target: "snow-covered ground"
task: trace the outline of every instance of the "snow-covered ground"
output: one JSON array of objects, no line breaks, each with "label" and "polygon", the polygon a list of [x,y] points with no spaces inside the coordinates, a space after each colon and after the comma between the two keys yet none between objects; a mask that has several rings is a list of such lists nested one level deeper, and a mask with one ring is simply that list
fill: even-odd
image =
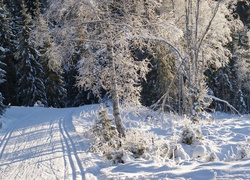
[{"label": "snow-covered ground", "polygon": [[185,118],[167,115],[161,118],[157,113],[148,111],[144,108],[138,109],[136,115],[124,109],[122,115],[127,128],[132,128],[140,132],[151,133],[160,139],[159,142],[174,146],[176,151],[171,159],[156,154],[160,151],[151,149],[148,156],[135,159],[128,155],[124,158],[125,164],[115,164],[103,158],[100,154],[89,152],[89,130],[92,126],[97,114],[99,105],[89,105],[76,108],[67,108],[63,109],[34,107],[13,107],[9,108],[1,119],[3,122],[3,127],[0,131],[0,180],[37,180],[44,179],[48,180],[59,179],[84,179],[88,180],[121,179],[209,179],[250,179],[250,116],[246,115],[242,117],[220,113],[214,113],[210,121],[202,121],[198,124],[194,125],[194,132],[199,131],[200,135],[200,140],[195,141],[192,145],[183,144],[181,141],[183,129],[191,126]]}]

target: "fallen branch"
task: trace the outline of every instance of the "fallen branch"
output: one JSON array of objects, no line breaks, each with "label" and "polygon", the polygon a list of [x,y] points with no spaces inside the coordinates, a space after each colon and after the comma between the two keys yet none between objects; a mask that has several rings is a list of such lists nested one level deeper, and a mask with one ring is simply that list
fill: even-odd
[{"label": "fallen branch", "polygon": [[214,96],[208,95],[205,96],[208,98],[210,98],[217,101],[225,103],[229,108],[233,110],[240,116],[242,116],[240,112],[230,104],[226,101],[222,99],[218,98]]}]

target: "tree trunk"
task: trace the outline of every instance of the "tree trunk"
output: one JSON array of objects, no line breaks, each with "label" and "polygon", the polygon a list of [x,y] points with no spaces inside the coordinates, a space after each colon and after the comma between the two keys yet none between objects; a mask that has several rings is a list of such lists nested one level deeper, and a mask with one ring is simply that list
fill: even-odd
[{"label": "tree trunk", "polygon": [[120,113],[119,102],[119,98],[117,90],[116,70],[115,66],[116,68],[114,57],[113,41],[111,39],[111,45],[108,44],[108,52],[112,53],[111,54],[110,58],[112,65],[112,88],[111,93],[113,104],[113,114],[117,130],[119,134],[119,137],[125,137],[125,127],[122,121]]},{"label": "tree trunk", "polygon": [[112,94],[113,106],[113,113],[116,126],[117,130],[119,134],[120,139],[121,137],[125,137],[125,127],[123,123],[122,122],[122,121],[119,108],[119,99],[117,94],[115,90],[114,90]]}]

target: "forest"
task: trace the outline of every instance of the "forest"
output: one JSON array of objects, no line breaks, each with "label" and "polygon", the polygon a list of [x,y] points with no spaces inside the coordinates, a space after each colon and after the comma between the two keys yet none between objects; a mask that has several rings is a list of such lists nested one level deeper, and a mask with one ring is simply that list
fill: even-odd
[{"label": "forest", "polygon": [[121,179],[215,179],[250,179],[250,23],[250,0],[0,0],[0,179],[80,179],[84,180]]},{"label": "forest", "polygon": [[7,106],[33,106],[37,104],[46,107],[75,107],[88,104],[104,102],[112,98],[114,110],[118,108],[118,103],[130,104],[140,104],[164,111],[171,111],[181,115],[186,114],[191,116],[194,121],[198,121],[201,114],[205,111],[219,111],[239,113],[243,114],[250,113],[250,41],[250,3],[246,0],[174,0],[102,0],[0,0],[0,103],[1,115]]}]

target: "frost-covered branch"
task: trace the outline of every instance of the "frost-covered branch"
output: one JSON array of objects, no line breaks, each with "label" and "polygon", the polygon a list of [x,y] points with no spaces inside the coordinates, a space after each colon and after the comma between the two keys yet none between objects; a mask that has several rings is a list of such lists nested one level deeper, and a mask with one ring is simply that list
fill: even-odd
[{"label": "frost-covered branch", "polygon": [[219,0],[216,6],[212,16],[204,32],[203,33],[203,34],[198,44],[197,51],[198,49],[198,53],[200,49],[205,37],[207,34],[209,30],[216,15],[218,11],[220,3],[222,2],[220,1]]},{"label": "frost-covered branch", "polygon": [[210,95],[206,95],[207,98],[211,98],[212,99],[226,104],[229,108],[233,110],[240,116],[242,116],[240,112],[230,104],[226,101],[214,96]]},{"label": "frost-covered branch", "polygon": [[176,47],[169,41],[160,37],[150,36],[145,36],[139,35],[139,39],[140,38],[146,39],[159,41],[164,43],[171,47],[171,48],[175,53],[177,55],[177,59],[178,59],[181,64],[184,59],[184,56],[183,58],[180,52],[177,48],[178,47]]}]

